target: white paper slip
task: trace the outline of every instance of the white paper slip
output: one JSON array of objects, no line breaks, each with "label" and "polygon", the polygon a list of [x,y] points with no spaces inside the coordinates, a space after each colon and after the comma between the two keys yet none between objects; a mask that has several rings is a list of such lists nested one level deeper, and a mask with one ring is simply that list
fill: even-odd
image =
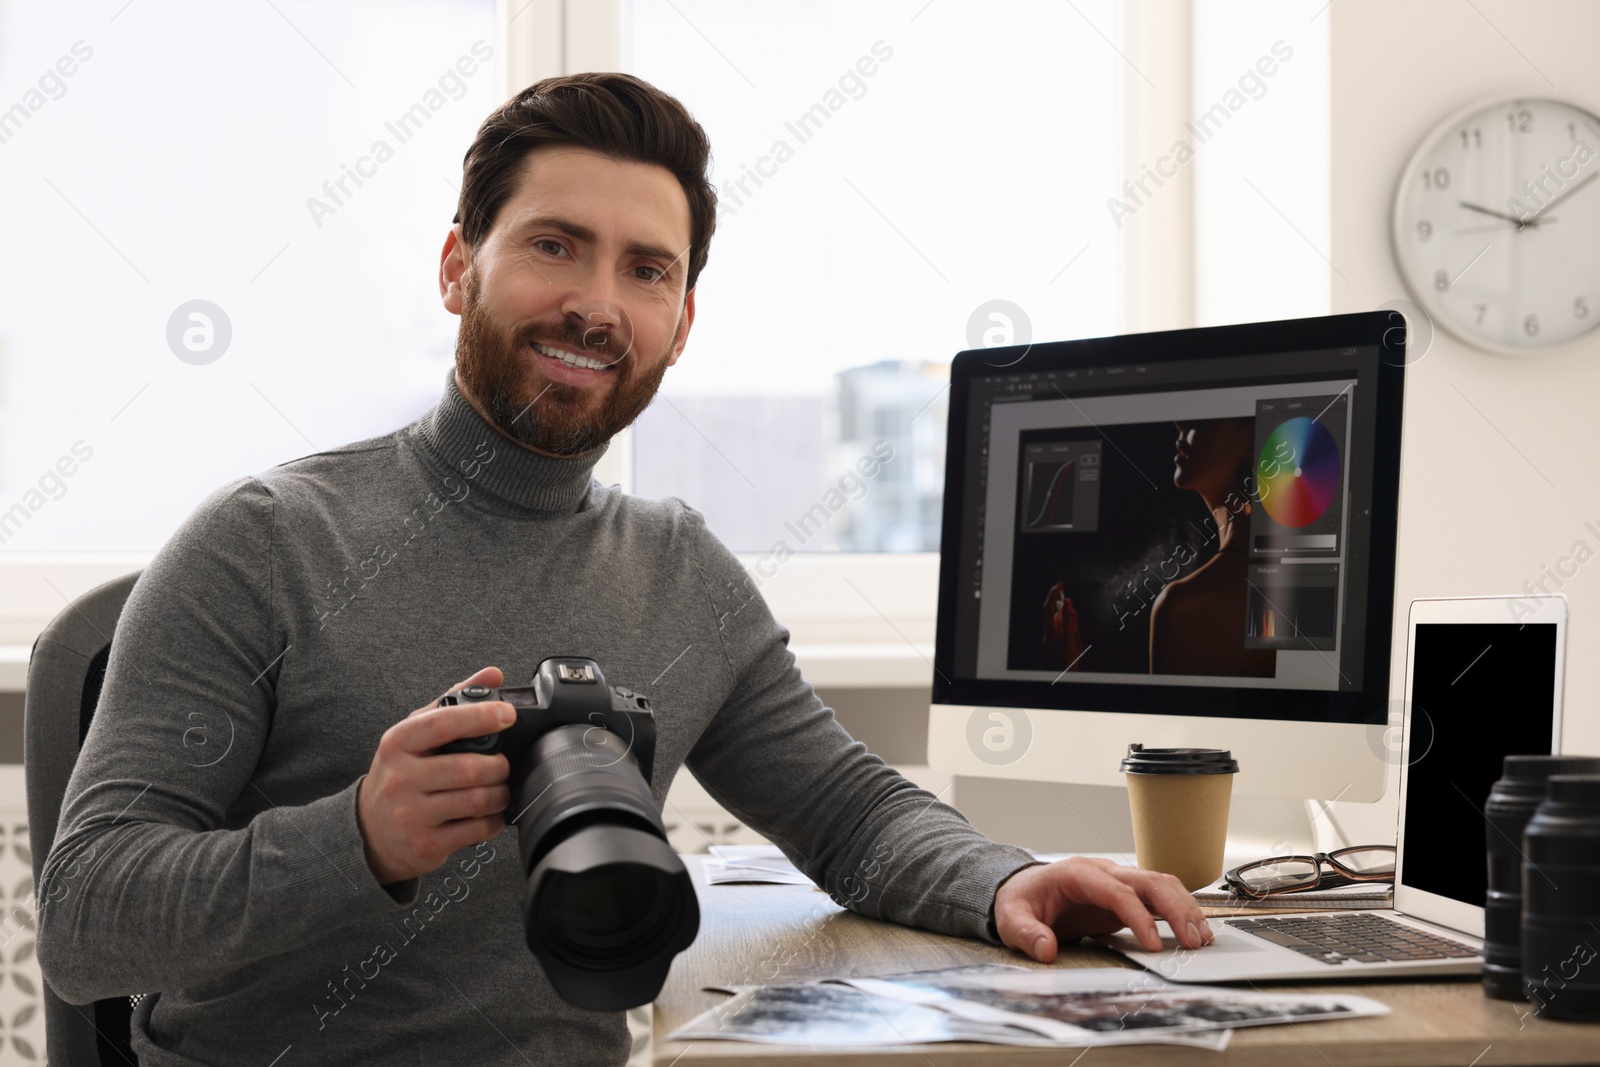
[{"label": "white paper slip", "polygon": [[709,849],[710,856],[702,865],[708,885],[744,883],[795,885],[812,885],[811,880],[794,866],[775,845],[712,845]]},{"label": "white paper slip", "polygon": [[740,845],[716,844],[709,845],[707,851],[713,857],[725,860],[743,860],[776,859],[787,861],[778,847],[769,843]]},{"label": "white paper slip", "polygon": [[1234,894],[1227,886],[1224,877],[1211,885],[1196,891],[1193,896],[1201,904],[1220,907],[1321,910],[1388,908],[1392,906],[1393,885],[1387,882],[1363,882],[1327,889],[1315,889],[1275,895],[1259,899]]}]

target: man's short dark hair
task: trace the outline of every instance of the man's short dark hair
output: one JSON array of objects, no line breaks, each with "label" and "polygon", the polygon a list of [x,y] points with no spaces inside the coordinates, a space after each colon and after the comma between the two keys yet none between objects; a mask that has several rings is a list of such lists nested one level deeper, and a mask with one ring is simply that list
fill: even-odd
[{"label": "man's short dark hair", "polygon": [[707,177],[711,149],[705,132],[680,101],[639,78],[621,72],[590,72],[545,78],[518,93],[485,119],[466,155],[455,223],[462,223],[464,243],[474,249],[489,232],[502,206],[512,196],[528,152],[547,145],[562,144],[590,149],[619,160],[663,166],[675,176],[686,195],[691,219],[686,291],[693,289],[708,257],[709,245],[716,223],[716,190]]}]

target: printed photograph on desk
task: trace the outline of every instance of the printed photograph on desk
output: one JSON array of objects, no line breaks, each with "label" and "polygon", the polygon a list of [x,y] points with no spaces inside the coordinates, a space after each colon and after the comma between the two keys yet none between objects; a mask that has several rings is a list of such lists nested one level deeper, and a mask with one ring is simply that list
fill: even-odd
[{"label": "printed photograph on desk", "polygon": [[[667,1035],[666,1041],[731,1040],[774,1044],[820,1046],[839,1049],[879,1047],[950,1042],[966,1042],[1056,1048],[1067,1043],[1040,1032],[1035,1020],[1018,1018],[999,1022],[970,1018],[936,1007],[924,1006],[901,998],[879,996],[840,982],[809,982],[805,983],[728,987],[737,994]],[[1214,1029],[1203,1033],[1172,1033],[1147,1036],[1122,1033],[1090,1035],[1076,1045],[1124,1044],[1132,1041],[1182,1045],[1220,1051],[1226,1047],[1231,1031]]]},{"label": "printed photograph on desk", "polygon": [[1103,1043],[1114,1035],[1124,1039],[1151,1040],[1158,1035],[1388,1014],[1389,1008],[1378,1001],[1351,995],[1282,994],[1220,987],[1170,984],[1152,972],[1115,968],[1038,970],[997,965],[840,980],[880,997],[943,1010],[969,1020],[1030,1027],[1065,1044]]},{"label": "printed photograph on desk", "polygon": [[738,993],[667,1036],[668,1041],[734,1040],[782,1044],[802,1044],[835,1047],[866,1047],[959,1041],[1048,1046],[1057,1042],[1019,1026],[971,1021],[940,1010],[894,999],[877,997],[845,985],[807,983],[741,987]]}]

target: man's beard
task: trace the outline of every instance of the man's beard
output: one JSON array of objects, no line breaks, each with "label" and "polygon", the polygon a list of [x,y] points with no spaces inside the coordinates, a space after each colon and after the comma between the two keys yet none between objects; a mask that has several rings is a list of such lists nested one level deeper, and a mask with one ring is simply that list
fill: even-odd
[{"label": "man's beard", "polygon": [[[631,424],[653,399],[668,366],[665,352],[657,360],[645,360],[620,345],[631,345],[631,335],[623,339],[608,330],[597,344],[585,342],[585,332],[566,323],[557,329],[537,324],[509,333],[501,330],[478,301],[476,279],[470,269],[463,278],[463,307],[457,347],[457,369],[464,385],[498,428],[512,438],[539,451],[562,456],[574,456],[591,451]],[[617,379],[597,403],[590,394],[603,386],[585,387],[545,379],[531,368],[540,357],[531,347],[532,342],[567,345],[615,367],[607,372]],[[590,330],[589,342],[598,331]]]}]

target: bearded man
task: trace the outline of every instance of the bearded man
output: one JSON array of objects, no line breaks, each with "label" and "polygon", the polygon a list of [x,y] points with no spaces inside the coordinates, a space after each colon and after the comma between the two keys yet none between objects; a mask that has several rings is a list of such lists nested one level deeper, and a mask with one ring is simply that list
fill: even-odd
[{"label": "bearded man", "polygon": [[[503,755],[436,752],[442,744],[503,729],[512,709],[501,701],[441,707],[427,696],[470,684],[520,683],[549,655],[593,657],[611,682],[649,693],[656,713],[653,796],[659,809],[676,772],[685,765],[734,816],[771,839],[837,902],[870,917],[1001,944],[1050,962],[1061,940],[1129,926],[1153,949],[1159,914],[1189,948],[1211,940],[1195,902],[1172,877],[1081,856],[1042,865],[1023,849],[992,841],[852,739],[801,676],[780,626],[733,555],[684,501],[634,498],[591,477],[610,439],[642,411],[687,344],[716,216],[706,133],[677,100],[625,73],[590,73],[544,80],[516,95],[486,120],[466,156],[457,215],[443,245],[438,279],[445,308],[461,317],[455,364],[436,408],[395,432],[291,461],[219,488],[196,509],[137,579],[115,632],[101,697],[72,779],[40,887],[39,961],[52,988],[75,1004],[140,992],[131,1042],[141,1064],[623,1064],[630,1048],[624,1013],[587,1011],[562,1001],[525,943],[521,909],[525,885]],[[220,756],[197,761],[181,739],[199,721],[230,740]]]}]

